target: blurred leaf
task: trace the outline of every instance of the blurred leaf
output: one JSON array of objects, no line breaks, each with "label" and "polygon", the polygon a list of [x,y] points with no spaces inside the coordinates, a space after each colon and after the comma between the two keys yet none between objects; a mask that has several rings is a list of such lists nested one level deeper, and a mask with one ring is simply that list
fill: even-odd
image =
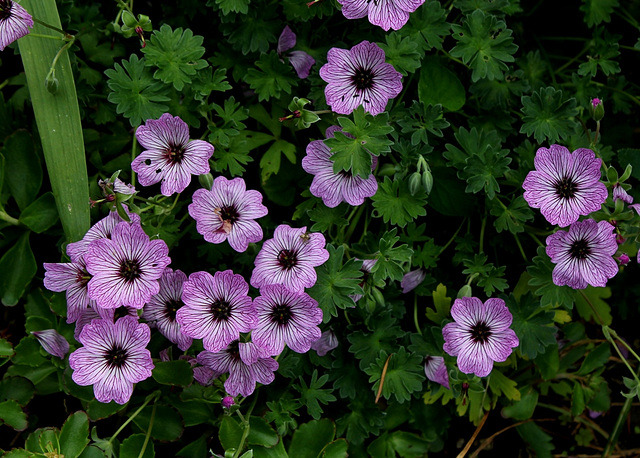
[{"label": "blurred leaf", "polygon": [[56,206],[55,198],[51,192],[47,192],[32,203],[20,214],[19,221],[35,233],[41,233],[43,232],[58,222],[59,218]]},{"label": "blurred leaf", "polygon": [[615,8],[619,6],[618,0],[582,0],[582,4],[579,9],[585,13],[584,20],[590,28],[603,22],[609,23],[611,19],[611,15]]},{"label": "blurred leaf", "polygon": [[527,420],[533,418],[533,414],[537,404],[539,395],[537,391],[530,387],[523,387],[520,392],[520,398],[513,403],[512,405],[504,407],[501,412],[502,415],[507,418],[512,418],[519,421]]},{"label": "blurred leaf", "polygon": [[272,174],[277,174],[280,169],[281,156],[284,155],[292,164],[296,164],[295,145],[286,141],[279,139],[273,142],[265,153],[260,161],[261,174],[261,178],[263,182],[270,178]]},{"label": "blurred leaf", "polygon": [[17,402],[13,400],[8,400],[0,403],[0,419],[3,423],[17,431],[22,431],[26,429],[28,425],[27,416]]},{"label": "blurred leaf", "polygon": [[573,385],[573,390],[571,400],[571,412],[573,416],[577,416],[581,414],[585,409],[585,396],[583,388],[578,381],[575,381]]},{"label": "blurred leaf", "polygon": [[250,431],[247,440],[248,444],[259,445],[269,448],[277,445],[280,440],[275,430],[261,417],[252,416],[250,419]]},{"label": "blurred leaf", "polygon": [[35,389],[33,383],[28,379],[21,377],[6,377],[2,380],[0,380],[0,400],[14,400],[22,406],[26,406],[35,394]]},{"label": "blurred leaf", "polygon": [[325,418],[321,420],[313,420],[307,423],[300,425],[293,435],[288,451],[289,457],[304,458],[314,458],[318,457],[326,446],[334,440],[335,434],[335,426],[331,420]]},{"label": "blurred leaf", "polygon": [[575,375],[584,376],[594,371],[594,370],[603,368],[605,364],[611,356],[610,343],[605,342],[588,352],[580,368]]},{"label": "blurred leaf", "polygon": [[612,296],[611,288],[607,287],[595,287],[589,286],[575,296],[576,302],[576,308],[581,317],[588,321],[593,321],[605,325],[611,325],[613,319],[611,313],[611,307],[602,299],[608,299]]},{"label": "blurred leaf", "polygon": [[37,271],[36,261],[30,246],[29,239],[30,232],[25,232],[12,247],[7,250],[0,260],[0,294],[2,294],[2,303],[6,306],[15,306],[24,293],[31,280]]},{"label": "blurred leaf", "polygon": [[13,347],[10,342],[3,338],[0,338],[0,357],[4,358],[13,356],[14,352]]},{"label": "blurred leaf", "polygon": [[421,67],[418,85],[418,100],[426,106],[431,105],[443,105],[447,110],[454,111],[458,111],[464,106],[466,99],[465,89],[456,74],[442,65],[438,59],[433,57],[425,57]]},{"label": "blurred leaf", "polygon": [[531,449],[535,451],[536,458],[551,458],[551,451],[555,448],[552,442],[552,437],[544,432],[535,422],[529,422],[518,425],[516,428],[517,432],[524,440]]},{"label": "blurred leaf", "polygon": [[155,363],[155,367],[152,372],[152,376],[159,384],[170,385],[187,386],[193,382],[193,371],[189,362],[182,360],[173,360],[175,361],[157,362]]},{"label": "blurred leaf", "polygon": [[5,141],[2,150],[5,160],[4,166],[9,173],[5,172],[4,177],[5,184],[21,210],[26,209],[35,199],[41,187],[43,174],[40,160],[38,156],[35,152],[34,141],[30,134],[24,130],[19,130],[8,137]]}]

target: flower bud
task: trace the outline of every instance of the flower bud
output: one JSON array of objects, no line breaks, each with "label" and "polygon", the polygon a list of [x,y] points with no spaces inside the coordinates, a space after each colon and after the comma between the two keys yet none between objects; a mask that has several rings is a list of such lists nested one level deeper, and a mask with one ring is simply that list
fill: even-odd
[{"label": "flower bud", "polygon": [[46,77],[45,82],[45,84],[46,88],[49,93],[54,94],[57,92],[59,86],[59,82],[52,72]]},{"label": "flower bud", "polygon": [[138,25],[138,21],[135,19],[134,15],[130,13],[130,12],[126,10],[122,12],[122,20],[123,24],[129,28],[133,29],[134,28]]},{"label": "flower bud", "polygon": [[396,169],[394,165],[390,163],[385,163],[379,170],[378,175],[382,177],[387,176],[392,176],[396,173]]},{"label": "flower bud", "polygon": [[599,121],[603,118],[605,113],[603,104],[602,100],[598,98],[595,98],[591,100],[590,112],[591,116],[594,121]]},{"label": "flower bud", "polygon": [[230,396],[225,396],[221,401],[222,406],[227,409],[234,405],[235,405],[235,403],[234,398]]},{"label": "flower bud", "polygon": [[203,174],[198,176],[198,178],[200,185],[208,191],[210,191],[213,185],[213,178],[210,172],[206,174]]},{"label": "flower bud", "polygon": [[420,190],[421,184],[421,177],[420,173],[416,172],[415,172],[410,176],[409,181],[409,190],[412,195],[414,195]]},{"label": "flower bud", "polygon": [[459,291],[457,295],[457,298],[467,297],[471,297],[472,295],[472,290],[470,285],[464,285]]},{"label": "flower bud", "polygon": [[38,340],[46,352],[52,355],[63,359],[69,351],[69,344],[66,339],[55,330],[53,329],[47,329],[49,330],[35,331],[31,332]]},{"label": "flower bud", "polygon": [[433,186],[433,177],[430,170],[424,170],[422,174],[422,183],[425,190],[427,194],[430,194],[432,190]]}]

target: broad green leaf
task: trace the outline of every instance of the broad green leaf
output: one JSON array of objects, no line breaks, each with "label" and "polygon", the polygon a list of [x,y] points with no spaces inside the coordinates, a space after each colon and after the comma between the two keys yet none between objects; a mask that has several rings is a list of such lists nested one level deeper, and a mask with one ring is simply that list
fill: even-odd
[{"label": "broad green leaf", "polygon": [[501,412],[504,417],[521,421],[529,419],[533,417],[533,414],[538,402],[539,393],[531,387],[523,387],[519,393],[519,398],[512,405],[504,407]]},{"label": "broad green leaf", "polygon": [[586,406],[585,403],[585,393],[583,388],[579,381],[574,381],[572,394],[571,399],[571,412],[573,416],[577,416],[581,414],[584,410]]},{"label": "broad green leaf", "polygon": [[82,411],[78,411],[68,417],[63,426],[60,435],[61,452],[67,458],[76,458],[82,453],[89,441],[89,420],[87,414]]},{"label": "broad green leaf", "polygon": [[451,305],[451,298],[446,296],[447,292],[446,286],[440,283],[432,294],[435,310],[427,308],[426,313],[427,318],[434,322],[435,324],[440,325],[444,319],[449,316]]},{"label": "broad green leaf", "polygon": [[33,139],[27,131],[19,130],[7,138],[4,143],[2,150],[5,160],[5,166],[8,173],[5,172],[4,177],[5,184],[21,210],[25,210],[35,199],[38,193],[42,183],[42,168],[39,157],[35,152]]},{"label": "broad green leaf", "polygon": [[3,358],[9,357],[13,356],[14,352],[13,347],[10,342],[3,338],[0,338],[0,357]]},{"label": "broad green leaf", "polygon": [[424,57],[418,83],[418,98],[425,106],[430,105],[436,105],[440,104],[450,111],[458,111],[464,106],[466,99],[465,89],[457,76],[445,66],[441,65],[439,59],[432,57]]},{"label": "broad green leaf", "polygon": [[0,403],[0,421],[17,431],[22,431],[26,429],[28,425],[27,416],[17,402],[13,400],[8,400]]},{"label": "broad green leaf", "polygon": [[[167,406],[157,405],[155,409],[155,416],[151,436],[156,439],[164,441],[173,441],[179,439],[183,432],[183,423],[180,415],[174,408]],[[149,427],[151,414],[153,410],[153,406],[147,406],[132,420],[142,431],[146,432]]]},{"label": "broad green leaf", "polygon": [[550,452],[555,448],[552,442],[552,437],[546,433],[534,422],[528,422],[518,425],[516,429],[518,433],[535,453],[536,458],[551,458],[552,456]]},{"label": "broad green leaf", "polygon": [[543,380],[550,380],[555,377],[559,370],[559,359],[558,344],[551,344],[545,348],[545,353],[539,353],[535,359],[535,362],[542,376]]},{"label": "broad green leaf", "polygon": [[147,441],[144,451],[141,455],[143,445],[145,444],[146,438],[145,434],[133,434],[122,441],[119,452],[119,458],[153,458],[155,455],[155,450],[153,441]]},{"label": "broad green leaf", "polygon": [[[200,402],[202,400],[192,400],[180,401],[174,400],[172,404],[180,413],[184,421],[185,428],[186,427],[198,425],[209,422],[213,414],[213,404]],[[157,363],[155,363],[157,368]]]},{"label": "broad green leaf", "polygon": [[199,457],[207,456],[208,449],[207,442],[210,436],[209,434],[206,434],[193,441],[178,451],[176,454],[177,457],[182,457],[186,458]]},{"label": "broad green leaf", "polygon": [[250,417],[250,431],[247,440],[248,444],[259,445],[269,448],[270,447],[274,447],[280,440],[275,430],[268,424],[264,418],[255,416]]},{"label": "broad green leaf", "polygon": [[43,232],[55,224],[59,219],[54,196],[50,191],[41,196],[25,209],[20,215],[19,221],[34,232],[39,233]]},{"label": "broad green leaf", "polygon": [[284,140],[279,139],[272,143],[261,159],[259,164],[261,169],[261,176],[262,182],[266,182],[273,174],[277,174],[280,170],[281,156],[284,155],[292,164],[296,164],[296,154],[295,156],[296,149],[295,145]]},{"label": "broad green leaf", "polygon": [[[611,313],[611,307],[602,299],[607,299],[611,297],[612,293],[611,288],[607,287],[595,287],[589,286],[575,295],[576,303],[576,308],[581,317],[589,321],[593,321],[605,325],[611,325],[613,319]],[[595,307],[596,312],[593,311]]]},{"label": "broad green leaf", "polygon": [[269,53],[263,54],[255,64],[256,68],[250,68],[246,73],[244,77],[245,82],[249,84],[251,88],[256,91],[259,101],[268,101],[273,97],[278,98],[284,93],[291,94],[292,86],[297,86],[297,80],[294,76],[292,67],[282,62],[274,50]]},{"label": "broad green leaf", "polygon": [[293,435],[288,451],[289,457],[310,458],[315,458],[319,456],[323,449],[333,441],[335,437],[335,426],[331,420],[325,418],[321,420],[314,420],[299,426]]},{"label": "broad green leaf", "polygon": [[402,38],[400,32],[392,32],[386,36],[386,44],[381,42],[380,47],[385,51],[385,61],[390,64],[403,75],[406,76],[414,71],[421,66],[420,60],[422,56],[418,49],[418,44],[409,37]]},{"label": "broad green leaf", "polygon": [[222,419],[218,433],[218,437],[223,447],[226,451],[237,448],[241,441],[243,432],[242,428],[234,418],[225,415]]},{"label": "broad green leaf", "polygon": [[159,362],[155,363],[155,367],[152,372],[153,377],[159,384],[170,385],[187,386],[193,382],[193,371],[190,364],[186,361],[182,360],[175,360],[173,361]]},{"label": "broad green leaf", "polygon": [[403,227],[420,216],[426,216],[426,209],[425,209],[427,197],[425,192],[422,188],[412,195],[409,189],[408,180],[396,178],[393,182],[389,177],[385,177],[383,182],[379,183],[378,190],[372,199],[375,210],[374,216],[382,217],[384,222]]},{"label": "broad green leaf", "polygon": [[619,6],[618,0],[582,0],[582,4],[579,9],[585,13],[584,20],[590,28],[603,22],[609,23],[611,19],[611,15],[615,8]]},{"label": "broad green leaf", "polygon": [[521,353],[531,359],[535,359],[539,353],[544,353],[547,346],[556,343],[556,329],[553,325],[553,312],[547,311],[538,304],[529,293],[520,298],[519,304],[511,294],[506,300],[507,305],[513,316],[513,322],[511,327],[515,332],[519,339],[520,344],[519,349]]},{"label": "broad green leaf", "polygon": [[36,261],[30,246],[29,239],[30,232],[25,232],[16,242],[12,247],[7,250],[0,260],[0,291],[2,295],[1,301],[6,306],[15,306],[25,291],[31,280],[37,271]]},{"label": "broad green leaf", "polygon": [[555,266],[546,253],[544,247],[538,247],[537,256],[533,258],[534,265],[528,267],[527,272],[532,276],[529,281],[529,285],[536,287],[534,295],[539,296],[540,306],[545,307],[550,306],[554,308],[558,307],[562,307],[569,310],[573,308],[574,299],[578,297],[573,289],[567,286],[558,286],[553,283],[552,276],[552,272]]},{"label": "broad green leaf", "polygon": [[[419,355],[408,353],[404,347],[399,347],[396,352],[392,353],[389,359],[382,389],[382,396],[388,400],[393,396],[401,404],[411,399],[413,393],[421,390],[425,378],[424,374],[423,357]],[[372,388],[377,393],[380,384],[383,369],[389,355],[386,351],[382,350],[381,354],[372,365],[365,369],[365,372],[370,375],[369,382],[375,382]]]},{"label": "broad green leaf", "polygon": [[576,373],[576,375],[583,376],[587,375],[596,370],[602,368],[611,356],[610,343],[605,342],[588,352],[580,368]]},{"label": "broad green leaf", "polygon": [[28,379],[21,377],[6,377],[0,381],[0,400],[14,400],[22,406],[28,404],[35,394],[35,389],[33,383]]},{"label": "broad green leaf", "polygon": [[425,456],[428,452],[430,448],[430,442],[421,437],[416,434],[405,431],[395,431],[389,435],[389,441],[393,449],[402,457],[421,456]]},{"label": "broad green leaf", "polygon": [[322,458],[346,458],[350,455],[347,452],[348,448],[348,444],[346,440],[341,438],[334,441],[326,445],[322,452]]},{"label": "broad green leaf", "polygon": [[538,143],[548,142],[553,143],[567,138],[574,133],[579,124],[573,118],[578,115],[577,102],[575,98],[564,99],[562,91],[550,86],[533,92],[532,96],[522,96],[521,101],[523,106],[521,110],[524,114],[523,123],[520,129],[520,133],[524,133],[529,136],[533,135]]},{"label": "broad green leaf", "polygon": [[334,208],[330,208],[323,205],[319,205],[308,211],[308,215],[312,222],[313,220],[315,224],[311,227],[311,231],[325,233],[329,231],[332,226],[341,227],[348,225],[348,220],[344,217],[349,207],[345,203],[344,205],[340,205]]}]

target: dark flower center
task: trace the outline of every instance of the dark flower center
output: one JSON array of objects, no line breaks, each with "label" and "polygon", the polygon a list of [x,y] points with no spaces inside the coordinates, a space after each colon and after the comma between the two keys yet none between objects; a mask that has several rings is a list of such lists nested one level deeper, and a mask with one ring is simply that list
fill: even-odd
[{"label": "dark flower center", "polygon": [[10,17],[11,13],[12,2],[8,0],[0,0],[0,21]]},{"label": "dark flower center", "polygon": [[227,352],[234,361],[240,361],[239,346],[239,342],[240,341],[236,340],[232,342],[231,342],[225,351]]},{"label": "dark flower center", "polygon": [[586,259],[591,253],[591,249],[588,242],[584,239],[581,239],[574,241],[569,249],[570,256],[574,259],[580,259],[578,260]]},{"label": "dark flower center", "polygon": [[181,146],[174,145],[170,143],[167,153],[169,163],[174,164],[179,164],[182,162],[184,155],[184,148]]},{"label": "dark flower center", "polygon": [[223,221],[227,221],[231,223],[232,224],[236,222],[239,218],[239,216],[238,212],[235,207],[236,206],[224,206],[220,208],[220,216]]},{"label": "dark flower center", "polygon": [[350,171],[344,170],[342,170],[338,172],[338,175],[344,178],[352,178],[353,176],[352,172],[349,170]]},{"label": "dark flower center", "polygon": [[491,328],[483,321],[471,327],[471,337],[474,342],[484,344],[488,342],[489,338],[492,334]]},{"label": "dark flower center", "polygon": [[121,307],[117,307],[114,311],[114,316],[113,320],[114,322],[118,320],[118,319],[129,315],[129,310],[128,308],[124,306],[119,306]]},{"label": "dark flower center", "polygon": [[370,89],[373,85],[373,81],[374,75],[371,69],[364,68],[358,67],[355,72],[351,78],[356,88],[361,91],[363,90]]},{"label": "dark flower center", "polygon": [[231,315],[232,308],[228,301],[221,300],[217,300],[211,304],[211,311],[213,318],[217,321],[227,321]]},{"label": "dark flower center", "polygon": [[556,182],[554,186],[557,195],[562,198],[569,199],[574,197],[577,190],[577,186],[570,177],[564,177]]},{"label": "dark flower center", "polygon": [[104,357],[107,362],[107,366],[110,368],[120,368],[126,363],[127,359],[127,351],[118,345],[114,345],[112,348],[105,353]]},{"label": "dark flower center", "polygon": [[80,287],[84,288],[92,277],[89,273],[84,270],[79,270],[76,275],[76,279],[75,281]]},{"label": "dark flower center", "polygon": [[125,260],[121,262],[119,272],[120,277],[124,279],[127,283],[132,283],[136,280],[141,277],[142,273],[143,273],[139,262],[136,260]]},{"label": "dark flower center", "polygon": [[297,258],[296,253],[287,249],[282,249],[279,253],[277,258],[279,265],[285,269],[285,270],[289,270],[295,266],[298,262]]},{"label": "dark flower center", "polygon": [[165,305],[163,313],[166,319],[170,322],[175,322],[176,318],[176,313],[179,308],[183,305],[181,301],[173,299],[169,299],[164,305]]},{"label": "dark flower center", "polygon": [[293,317],[290,306],[285,304],[280,304],[273,307],[269,315],[273,323],[276,323],[282,326],[286,326]]}]

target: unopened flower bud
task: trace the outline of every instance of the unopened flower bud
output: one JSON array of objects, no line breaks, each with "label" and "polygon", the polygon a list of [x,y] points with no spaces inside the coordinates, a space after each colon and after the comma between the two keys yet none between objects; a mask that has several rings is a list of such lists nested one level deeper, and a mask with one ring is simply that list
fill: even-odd
[{"label": "unopened flower bud", "polygon": [[467,297],[471,297],[472,295],[472,290],[470,285],[464,285],[459,291],[457,295],[457,298]]},{"label": "unopened flower bud", "polygon": [[421,184],[421,174],[417,172],[414,172],[409,178],[409,190],[412,195],[414,195],[420,190]]},{"label": "unopened flower bud", "polygon": [[591,116],[595,121],[599,121],[603,118],[605,113],[603,104],[602,100],[598,98],[593,98],[591,102],[590,110]]},{"label": "unopened flower bud", "polygon": [[234,405],[235,405],[235,403],[234,398],[230,396],[225,396],[221,401],[222,406],[227,409]]},{"label": "unopened flower bud", "polygon": [[62,359],[69,351],[69,344],[66,339],[55,330],[53,329],[47,329],[49,330],[33,331],[32,333],[40,343],[46,352],[54,356],[56,356]]},{"label": "unopened flower bud", "polygon": [[130,12],[126,10],[122,12],[122,20],[124,25],[130,28],[134,28],[138,25],[138,21],[135,19],[134,15],[130,13]]},{"label": "unopened flower bud", "polygon": [[396,169],[394,165],[390,163],[385,163],[379,170],[378,175],[382,177],[387,176],[392,176],[396,173]]},{"label": "unopened flower bud", "polygon": [[213,185],[213,178],[211,174],[207,173],[208,174],[203,174],[198,176],[198,178],[200,185],[208,191],[210,191]]},{"label": "unopened flower bud", "polygon": [[47,77],[45,81],[45,85],[48,92],[54,95],[57,91],[59,86],[59,82],[52,72]]},{"label": "unopened flower bud", "polygon": [[425,190],[427,194],[430,194],[433,187],[433,177],[430,170],[424,170],[422,174],[422,183]]},{"label": "unopened flower bud", "polygon": [[623,253],[618,257],[616,258],[620,264],[620,265],[624,266],[628,264],[630,260],[629,256],[625,253]]}]

